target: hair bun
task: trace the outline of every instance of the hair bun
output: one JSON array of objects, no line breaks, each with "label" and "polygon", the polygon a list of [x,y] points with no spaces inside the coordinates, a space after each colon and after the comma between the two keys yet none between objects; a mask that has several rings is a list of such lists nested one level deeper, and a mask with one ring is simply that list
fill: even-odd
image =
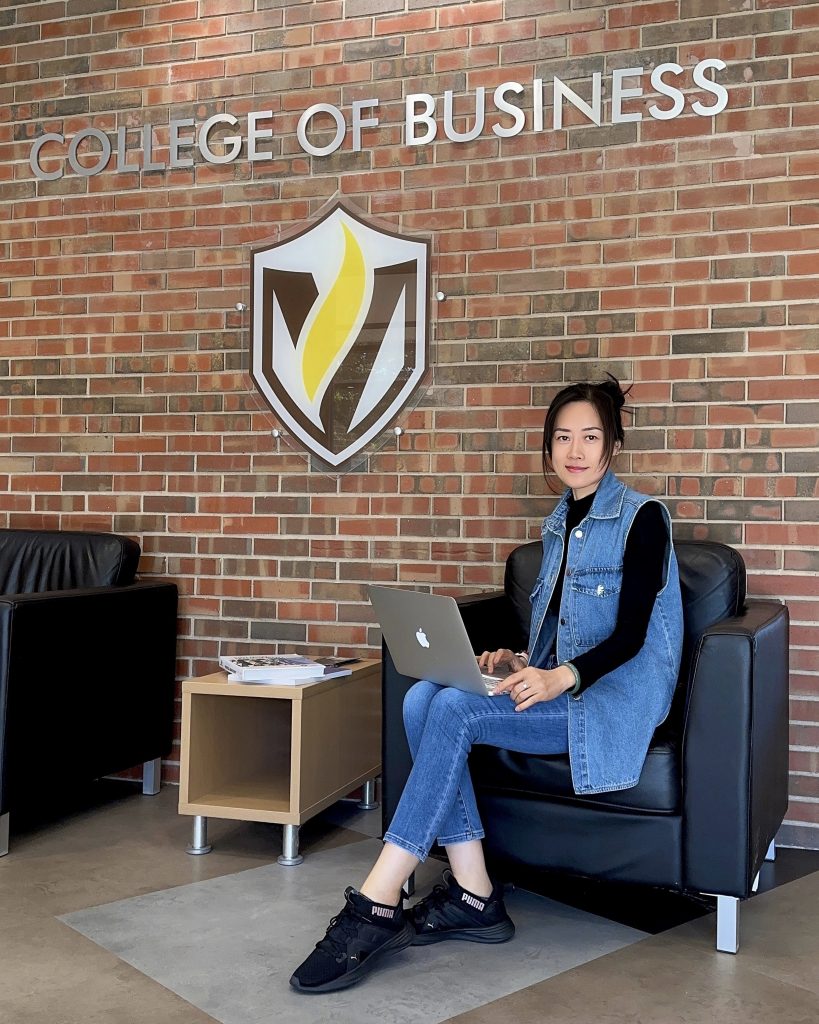
[{"label": "hair bun", "polygon": [[594,385],[601,391],[609,397],[618,411],[625,405],[626,395],[628,393],[623,391],[617,378],[607,372],[608,379],[602,381]]}]

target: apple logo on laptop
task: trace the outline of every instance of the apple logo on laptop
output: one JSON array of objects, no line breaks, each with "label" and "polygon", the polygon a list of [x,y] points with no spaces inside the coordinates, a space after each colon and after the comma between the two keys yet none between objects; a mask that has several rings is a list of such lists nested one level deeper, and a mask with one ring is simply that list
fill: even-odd
[{"label": "apple logo on laptop", "polygon": [[422,627],[419,627],[415,635],[418,642],[423,648],[429,648],[430,646],[428,639]]}]

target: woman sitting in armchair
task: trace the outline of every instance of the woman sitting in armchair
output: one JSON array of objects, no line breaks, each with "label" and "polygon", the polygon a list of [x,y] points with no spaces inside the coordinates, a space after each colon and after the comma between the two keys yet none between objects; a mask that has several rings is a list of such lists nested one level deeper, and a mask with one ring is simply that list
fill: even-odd
[{"label": "woman sitting in armchair", "polygon": [[[621,413],[626,396],[614,377],[601,383],[575,383],[558,392],[546,414],[543,442],[544,474],[553,471],[567,490],[543,526],[543,560],[533,595],[528,651],[515,653],[506,648],[481,654],[479,664],[490,673],[502,665],[512,669],[490,698],[421,680],[410,689],[404,703],[404,722],[414,763],[379,857],[359,891],[347,888],[344,907],[289,982],[298,992],[330,992],[354,985],[385,957],[409,946],[454,939],[491,943],[507,941],[515,934],[500,889],[488,876],[481,840],[484,836],[466,761],[473,743],[533,754],[569,754],[575,793],[598,793],[636,786],[654,729],[668,715],[680,665],[683,626],[680,590],[669,513],[661,503],[622,484],[609,468],[625,441]],[[442,884],[404,914],[401,889],[436,841],[445,848],[450,865]]]}]

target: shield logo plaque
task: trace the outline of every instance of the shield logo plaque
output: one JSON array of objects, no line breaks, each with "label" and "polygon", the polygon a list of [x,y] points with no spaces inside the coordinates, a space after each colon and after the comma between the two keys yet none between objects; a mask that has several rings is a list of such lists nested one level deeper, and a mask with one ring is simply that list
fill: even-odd
[{"label": "shield logo plaque", "polygon": [[315,223],[284,240],[252,252],[252,377],[272,410],[307,450],[336,469],[343,468],[395,419],[424,380],[428,365],[430,242],[388,231],[373,225],[339,202]]}]

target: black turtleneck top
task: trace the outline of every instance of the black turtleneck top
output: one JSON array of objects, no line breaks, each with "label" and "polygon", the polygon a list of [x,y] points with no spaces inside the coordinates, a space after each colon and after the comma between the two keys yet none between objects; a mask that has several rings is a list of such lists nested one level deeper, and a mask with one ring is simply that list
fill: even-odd
[{"label": "black turtleneck top", "polygon": [[[655,600],[662,585],[665,557],[669,536],[661,508],[657,502],[647,502],[637,512],[628,536],[624,552],[622,581],[615,629],[607,639],[588,651],[571,660],[580,675],[581,684],[578,692],[582,692],[599,679],[637,655],[643,646]],[[590,513],[595,493],[578,500],[569,495],[562,562],[549,605],[549,611],[559,616],[570,534]]]}]

